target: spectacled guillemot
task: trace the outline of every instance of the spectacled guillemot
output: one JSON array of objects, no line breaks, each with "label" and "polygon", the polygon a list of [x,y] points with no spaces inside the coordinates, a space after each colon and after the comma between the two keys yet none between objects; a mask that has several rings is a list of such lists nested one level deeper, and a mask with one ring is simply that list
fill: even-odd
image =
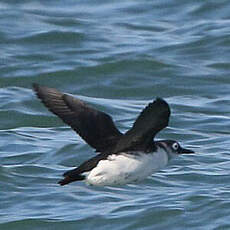
[{"label": "spectacled guillemot", "polygon": [[54,88],[50,88],[36,84],[32,84],[37,95],[47,108],[61,119],[67,124],[92,147],[95,149],[98,154],[92,158],[84,162],[78,167],[63,174],[64,178],[58,182],[62,186],[70,183],[74,181],[78,181],[85,180],[87,184],[101,186],[114,185],[118,185],[140,181],[153,173],[167,165],[168,161],[172,158],[180,154],[184,154],[195,153],[192,151],[181,147],[177,141],[171,140],[167,140],[153,141],[156,134],[167,126],[169,121],[170,111],[169,105],[162,98],[157,98],[142,111],[134,123],[131,129],[123,134],[117,129],[111,117],[107,114],[91,107],[82,101],[71,96],[60,92]]}]

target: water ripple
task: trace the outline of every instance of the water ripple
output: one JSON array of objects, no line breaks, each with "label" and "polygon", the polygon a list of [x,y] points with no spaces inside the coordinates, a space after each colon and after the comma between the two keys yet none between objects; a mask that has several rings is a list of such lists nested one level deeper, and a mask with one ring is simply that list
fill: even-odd
[{"label": "water ripple", "polygon": [[[50,228],[61,229],[87,229],[92,228],[103,229],[196,229],[229,229],[229,204],[228,200],[229,162],[229,114],[229,57],[229,23],[229,2],[224,0],[214,1],[170,1],[166,0],[150,2],[145,0],[141,2],[129,0],[112,2],[94,0],[79,2],[72,0],[67,2],[47,1],[32,2],[26,0],[19,2],[2,0],[0,4],[0,47],[1,51],[0,68],[1,75],[0,80],[0,187],[0,224],[0,229],[24,229]],[[169,126],[157,135],[158,139],[177,139],[183,146],[194,149],[197,154],[176,158],[163,170],[151,176],[139,184],[104,188],[90,187],[81,182],[60,188],[57,184],[63,172],[94,156],[93,150],[68,127],[46,109],[35,96],[31,88],[33,82],[54,87],[78,97],[95,107],[112,115],[116,124],[122,132],[128,130],[141,110],[157,96],[165,98],[170,105],[172,112]]]}]

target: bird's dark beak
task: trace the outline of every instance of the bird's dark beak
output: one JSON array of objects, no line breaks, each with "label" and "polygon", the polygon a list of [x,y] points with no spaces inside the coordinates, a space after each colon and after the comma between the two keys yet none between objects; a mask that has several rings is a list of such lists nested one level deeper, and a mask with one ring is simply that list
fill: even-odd
[{"label": "bird's dark beak", "polygon": [[182,148],[179,149],[179,154],[191,154],[196,152],[193,151],[188,149]]}]

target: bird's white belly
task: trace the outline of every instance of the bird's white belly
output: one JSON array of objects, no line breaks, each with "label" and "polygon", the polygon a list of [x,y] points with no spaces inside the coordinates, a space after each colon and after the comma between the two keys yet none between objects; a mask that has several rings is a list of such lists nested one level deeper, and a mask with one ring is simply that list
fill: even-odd
[{"label": "bird's white belly", "polygon": [[111,155],[105,160],[101,160],[95,168],[91,170],[86,179],[86,181],[88,184],[100,186],[113,185],[119,185],[133,182],[137,182],[145,178],[150,175],[154,172],[166,166],[168,162],[168,158],[167,154],[163,150],[158,152],[150,153],[146,154],[142,153],[133,154],[123,153],[117,155],[115,154]]}]

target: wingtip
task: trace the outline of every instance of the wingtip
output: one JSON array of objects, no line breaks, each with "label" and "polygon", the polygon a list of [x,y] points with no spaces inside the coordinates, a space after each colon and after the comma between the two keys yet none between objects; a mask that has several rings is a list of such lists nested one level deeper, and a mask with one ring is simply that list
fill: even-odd
[{"label": "wingtip", "polygon": [[44,90],[50,89],[55,90],[57,89],[52,88],[42,85],[41,85],[37,83],[32,83],[32,86],[35,91]]},{"label": "wingtip", "polygon": [[42,90],[43,86],[39,85],[41,84],[36,83],[32,83],[32,87],[37,96],[39,97],[39,95]]},{"label": "wingtip", "polygon": [[166,104],[168,104],[164,99],[160,97],[156,97],[156,100],[154,101]]},{"label": "wingtip", "polygon": [[39,84],[37,83],[32,83],[32,87],[36,92],[38,90],[39,86]]},{"label": "wingtip", "polygon": [[160,97],[156,97],[156,100],[162,100],[164,99]]},{"label": "wingtip", "polygon": [[169,109],[169,104],[165,101],[167,100],[162,99],[164,98],[158,97],[157,97],[155,101],[155,103],[157,103],[168,107]]}]

